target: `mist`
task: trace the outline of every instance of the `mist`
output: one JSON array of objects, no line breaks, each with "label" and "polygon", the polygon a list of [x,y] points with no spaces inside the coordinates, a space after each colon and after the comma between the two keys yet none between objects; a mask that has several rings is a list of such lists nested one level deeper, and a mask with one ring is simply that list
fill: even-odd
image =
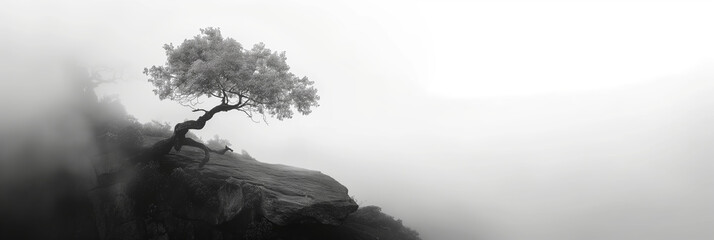
[{"label": "mist", "polygon": [[[423,239],[487,239],[491,240],[552,239],[711,239],[714,208],[713,150],[709,147],[714,136],[714,53],[710,2],[609,3],[508,2],[367,2],[363,4],[344,2],[151,3],[150,2],[12,3],[1,11],[0,29],[8,35],[2,42],[2,107],[0,187],[14,186],[25,179],[64,169],[90,187],[92,172],[88,157],[95,149],[81,120],[74,117],[78,107],[65,67],[72,64],[109,67],[120,73],[121,80],[96,87],[100,97],[115,96],[139,122],[160,121],[174,124],[200,115],[175,103],[157,99],[141,69],[163,63],[163,43],[178,43],[208,26],[220,27],[224,34],[248,46],[261,41],[274,50],[285,51],[293,71],[314,81],[322,101],[312,114],[266,124],[253,122],[240,113],[222,114],[195,135],[207,140],[218,134],[258,160],[322,171],[345,185],[360,205],[376,205],[419,232]],[[39,155],[29,162],[23,157],[29,144]]]}]

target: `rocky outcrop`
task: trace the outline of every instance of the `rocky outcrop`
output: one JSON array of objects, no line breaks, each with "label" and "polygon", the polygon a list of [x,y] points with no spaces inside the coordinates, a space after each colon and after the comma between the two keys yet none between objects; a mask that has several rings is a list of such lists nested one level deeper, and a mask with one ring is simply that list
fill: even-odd
[{"label": "rocky outcrop", "polygon": [[220,155],[211,156],[211,161],[202,168],[197,168],[203,153],[192,149],[185,149],[178,153],[170,153],[157,161],[140,162],[131,169],[105,177],[101,185],[90,192],[99,234],[102,239],[272,239],[283,229],[292,229],[298,226],[307,226],[325,228],[337,227],[359,206],[349,197],[347,188],[328,176],[320,172],[276,164],[263,163],[236,154],[224,156]]}]

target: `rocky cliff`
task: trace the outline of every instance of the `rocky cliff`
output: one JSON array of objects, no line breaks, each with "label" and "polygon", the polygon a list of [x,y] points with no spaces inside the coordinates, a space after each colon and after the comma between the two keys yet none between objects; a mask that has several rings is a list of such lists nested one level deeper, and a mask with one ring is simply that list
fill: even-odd
[{"label": "rocky cliff", "polygon": [[[373,240],[377,239],[418,240],[418,234],[373,206],[359,208],[349,196],[347,188],[332,178],[319,172],[282,165],[262,163],[245,154],[213,155],[210,162],[202,168],[197,167],[203,153],[191,148],[185,148],[180,152],[174,152],[156,159],[115,165],[123,159],[137,159],[114,154],[106,154],[101,158],[110,163],[107,172],[98,176],[98,184],[68,172],[25,178],[23,183],[11,184],[12,188],[0,188],[0,239],[203,239],[328,240]],[[96,186],[87,191],[86,186]]]},{"label": "rocky cliff", "polygon": [[304,226],[297,229],[326,228],[340,226],[349,214],[357,210],[358,206],[349,196],[347,188],[332,178],[320,172],[282,165],[262,163],[241,155],[213,155],[209,164],[201,168],[197,167],[203,153],[185,147],[181,152],[175,152],[160,159],[136,164],[131,170],[104,176],[99,186],[89,193],[100,238],[105,239],[272,239],[281,234],[286,235],[297,226]]}]

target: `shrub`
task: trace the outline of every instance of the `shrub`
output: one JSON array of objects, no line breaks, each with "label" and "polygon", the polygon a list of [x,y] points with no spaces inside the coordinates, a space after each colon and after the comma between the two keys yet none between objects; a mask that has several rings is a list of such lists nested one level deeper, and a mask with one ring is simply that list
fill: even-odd
[{"label": "shrub", "polygon": [[[155,120],[151,120],[153,121],[142,124],[141,129],[142,134],[146,136],[157,137],[167,138],[173,136],[173,127],[170,123],[166,122],[162,123]],[[203,140],[192,132],[188,132],[185,136],[199,142],[203,142]]]},{"label": "shrub", "polygon": [[241,155],[242,155],[249,158],[254,159],[246,150],[242,149],[241,151]]},{"label": "shrub", "polygon": [[232,144],[228,141],[230,140],[220,138],[218,135],[215,135],[214,138],[207,141],[206,146],[212,149],[218,150],[222,149],[226,146],[231,146]]},{"label": "shrub", "polygon": [[349,216],[353,219],[353,220],[362,224],[370,226],[381,229],[385,229],[396,232],[401,236],[399,239],[419,240],[418,232],[407,227],[403,225],[401,220],[396,220],[391,216],[381,212],[381,208],[377,206],[366,206],[360,208]]},{"label": "shrub", "polygon": [[172,128],[170,124],[166,122],[164,123],[159,122],[155,120],[151,120],[153,121],[145,123],[142,126],[142,133],[147,136],[162,137],[170,137],[173,133]]},{"label": "shrub", "polygon": [[123,128],[118,132],[117,137],[119,148],[123,151],[129,153],[135,152],[141,149],[143,144],[144,139],[142,134],[141,127],[138,123],[134,123],[136,124],[131,124]]}]

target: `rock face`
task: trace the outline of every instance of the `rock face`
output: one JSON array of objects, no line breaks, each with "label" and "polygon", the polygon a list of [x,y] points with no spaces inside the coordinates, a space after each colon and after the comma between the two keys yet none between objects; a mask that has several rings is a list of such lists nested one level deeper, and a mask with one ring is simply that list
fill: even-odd
[{"label": "rock face", "polygon": [[185,148],[179,153],[172,153],[158,160],[138,164],[132,169],[106,177],[101,185],[90,192],[99,234],[101,239],[276,239],[280,233],[301,226],[328,228],[337,227],[359,206],[349,197],[347,188],[328,176],[319,172],[282,165],[262,163],[242,155],[212,155],[209,163],[202,168],[197,167],[203,153]]}]

